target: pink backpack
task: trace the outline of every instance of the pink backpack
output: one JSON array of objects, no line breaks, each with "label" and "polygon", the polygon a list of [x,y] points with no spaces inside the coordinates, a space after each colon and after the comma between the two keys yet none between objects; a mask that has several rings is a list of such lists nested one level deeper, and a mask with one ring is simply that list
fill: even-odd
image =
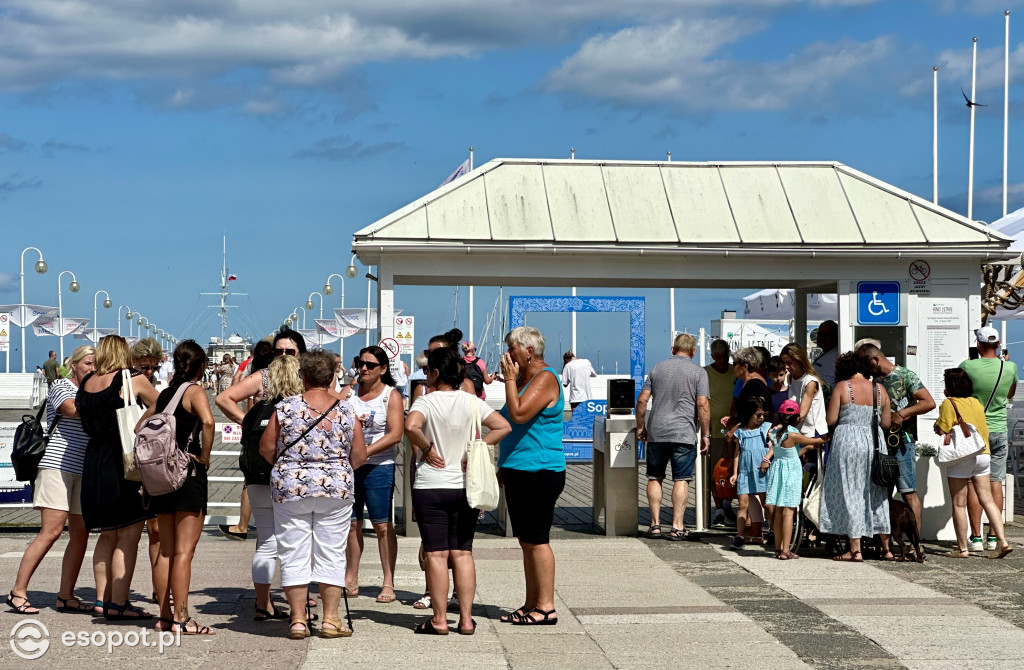
[{"label": "pink backpack", "polygon": [[176,420],[173,414],[187,389],[193,382],[188,382],[181,385],[163,412],[157,413],[147,419],[137,433],[134,444],[134,458],[146,493],[151,496],[163,495],[180,489],[188,475],[191,459],[187,451],[192,439],[190,435],[188,444],[182,449],[176,444]]}]

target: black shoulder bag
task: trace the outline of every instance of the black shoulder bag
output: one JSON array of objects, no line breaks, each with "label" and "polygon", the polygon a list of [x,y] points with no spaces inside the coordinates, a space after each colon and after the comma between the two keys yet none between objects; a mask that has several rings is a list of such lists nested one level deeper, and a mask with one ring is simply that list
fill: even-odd
[{"label": "black shoulder bag", "polygon": [[879,439],[878,395],[876,384],[872,384],[873,407],[872,420],[872,432],[873,444],[871,462],[871,482],[887,491],[897,485],[899,477],[899,467],[897,458],[891,454],[887,447],[884,452],[880,450]]},{"label": "black shoulder bag", "polygon": [[35,416],[28,414],[24,415],[21,423],[17,428],[14,436],[11,460],[18,481],[33,482],[36,478],[39,464],[45,453],[47,444],[61,416],[57,411],[44,436],[42,428],[42,418],[48,401],[44,400]]}]

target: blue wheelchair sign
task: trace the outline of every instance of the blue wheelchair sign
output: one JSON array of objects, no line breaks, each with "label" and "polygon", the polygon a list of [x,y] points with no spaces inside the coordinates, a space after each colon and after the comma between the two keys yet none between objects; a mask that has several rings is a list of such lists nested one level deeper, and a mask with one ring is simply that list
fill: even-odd
[{"label": "blue wheelchair sign", "polygon": [[857,325],[880,326],[895,326],[901,323],[900,305],[901,301],[901,284],[897,281],[866,281],[858,283],[857,314]]}]

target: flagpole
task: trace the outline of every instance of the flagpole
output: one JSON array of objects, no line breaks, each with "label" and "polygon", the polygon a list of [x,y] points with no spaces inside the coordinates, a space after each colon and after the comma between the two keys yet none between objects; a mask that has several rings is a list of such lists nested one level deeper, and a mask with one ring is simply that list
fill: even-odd
[{"label": "flagpole", "polygon": [[469,171],[471,172],[474,168],[474,147],[471,146],[469,149]]},{"label": "flagpole", "polygon": [[973,48],[972,69],[972,90],[970,102],[970,129],[969,152],[969,165],[967,203],[967,218],[973,220],[973,196],[974,162],[975,126],[976,77],[977,36],[972,39]]},{"label": "flagpole", "polygon": [[1008,171],[1008,107],[1009,85],[1009,52],[1010,48],[1009,27],[1010,10],[1005,10],[1005,36],[1004,59],[1004,112],[1003,135],[1003,183],[1002,206],[1002,216],[1005,217],[1007,213]]},{"label": "flagpole", "polygon": [[937,79],[938,71],[938,67],[934,65],[933,70],[933,203],[938,205],[938,101],[938,84]]},{"label": "flagpole", "polygon": [[674,342],[675,332],[676,315],[675,306],[675,288],[669,288],[670,310],[670,337]]}]

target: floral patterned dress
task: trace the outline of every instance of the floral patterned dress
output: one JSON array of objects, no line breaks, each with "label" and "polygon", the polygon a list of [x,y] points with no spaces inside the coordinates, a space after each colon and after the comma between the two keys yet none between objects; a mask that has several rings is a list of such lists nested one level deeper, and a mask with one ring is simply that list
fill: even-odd
[{"label": "floral patterned dress", "polygon": [[309,498],[322,497],[352,500],[354,496],[354,476],[350,461],[355,417],[350,403],[342,402],[300,440],[292,445],[312,423],[323,416],[299,395],[283,399],[277,406],[277,418],[281,428],[276,448],[277,460],[271,472],[272,500],[276,503],[293,502]]}]

